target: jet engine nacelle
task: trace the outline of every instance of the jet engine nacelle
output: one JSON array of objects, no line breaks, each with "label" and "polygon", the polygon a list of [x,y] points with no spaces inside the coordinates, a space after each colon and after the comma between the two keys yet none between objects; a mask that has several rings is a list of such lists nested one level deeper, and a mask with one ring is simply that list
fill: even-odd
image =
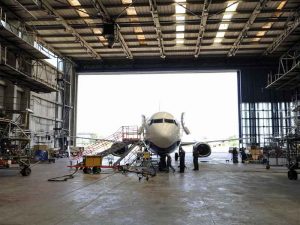
[{"label": "jet engine nacelle", "polygon": [[199,143],[196,143],[193,147],[193,151],[198,151],[199,153],[199,157],[207,157],[211,155],[211,149],[209,145],[205,143],[197,142]]}]

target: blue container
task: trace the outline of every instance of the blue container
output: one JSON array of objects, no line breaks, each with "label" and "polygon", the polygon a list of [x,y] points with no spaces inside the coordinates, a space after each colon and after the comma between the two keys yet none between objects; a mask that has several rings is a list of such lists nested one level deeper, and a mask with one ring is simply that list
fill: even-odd
[{"label": "blue container", "polygon": [[39,161],[43,161],[48,160],[48,151],[42,150],[36,150],[35,153],[35,160]]}]

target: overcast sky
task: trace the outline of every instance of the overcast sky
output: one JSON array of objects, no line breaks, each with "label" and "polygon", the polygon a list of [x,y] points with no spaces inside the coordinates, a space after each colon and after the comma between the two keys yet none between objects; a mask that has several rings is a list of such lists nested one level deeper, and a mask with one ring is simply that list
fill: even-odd
[{"label": "overcast sky", "polygon": [[77,133],[95,133],[102,137],[108,136],[116,131],[119,127],[127,125],[141,125],[141,115],[144,114],[147,118],[157,111],[166,111],[172,113],[179,121],[181,112],[185,112],[185,123],[192,133],[187,139],[212,139],[227,138],[234,135],[238,137],[237,79],[236,72],[224,72],[220,73],[189,73],[181,74],[177,73],[169,74],[143,74],[109,75],[79,75]]}]

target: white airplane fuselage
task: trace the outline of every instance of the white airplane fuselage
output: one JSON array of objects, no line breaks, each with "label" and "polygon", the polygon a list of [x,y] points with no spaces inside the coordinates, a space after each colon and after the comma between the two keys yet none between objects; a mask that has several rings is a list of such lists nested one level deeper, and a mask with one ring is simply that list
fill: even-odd
[{"label": "white airplane fuselage", "polygon": [[172,114],[165,112],[157,112],[151,116],[149,120],[146,121],[145,126],[145,133],[144,138],[145,142],[149,145],[151,151],[159,155],[165,155],[170,153],[176,150],[180,144],[181,141],[180,126],[179,122],[175,120],[174,116]]}]

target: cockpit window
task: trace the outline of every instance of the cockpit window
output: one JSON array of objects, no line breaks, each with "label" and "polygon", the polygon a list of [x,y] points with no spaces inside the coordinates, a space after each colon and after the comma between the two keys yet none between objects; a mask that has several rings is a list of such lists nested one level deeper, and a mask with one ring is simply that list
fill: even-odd
[{"label": "cockpit window", "polygon": [[172,119],[153,119],[151,120],[149,125],[153,124],[154,123],[172,123],[176,125],[177,126],[178,126],[176,121]]},{"label": "cockpit window", "polygon": [[150,123],[150,125],[154,123],[162,123],[165,121],[162,119],[152,119]]},{"label": "cockpit window", "polygon": [[172,123],[176,125],[177,125],[176,121],[172,119],[165,119],[163,120],[167,123]]}]

